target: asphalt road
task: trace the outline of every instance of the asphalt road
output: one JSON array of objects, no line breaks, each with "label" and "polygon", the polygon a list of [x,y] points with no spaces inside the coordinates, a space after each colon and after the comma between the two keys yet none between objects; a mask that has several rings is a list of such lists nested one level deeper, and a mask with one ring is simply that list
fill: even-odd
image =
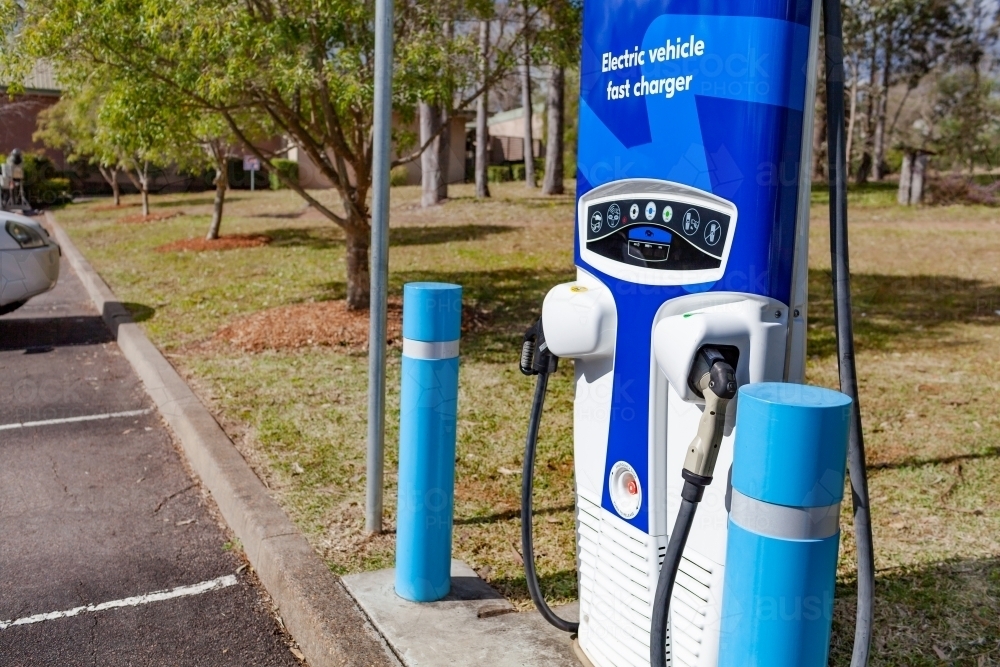
[{"label": "asphalt road", "polygon": [[5,667],[91,665],[300,665],[262,590],[218,520],[211,503],[186,468],[170,434],[65,259],[58,287],[0,320],[0,663]]}]

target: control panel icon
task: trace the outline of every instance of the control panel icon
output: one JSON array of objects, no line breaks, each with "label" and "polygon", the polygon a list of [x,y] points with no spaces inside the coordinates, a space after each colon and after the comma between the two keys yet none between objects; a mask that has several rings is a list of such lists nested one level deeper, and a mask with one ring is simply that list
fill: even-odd
[{"label": "control panel icon", "polygon": [[621,214],[620,208],[617,204],[613,204],[608,208],[607,215],[607,224],[612,228],[616,227],[620,222]]},{"label": "control panel icon", "polygon": [[668,223],[672,220],[673,211],[672,206],[666,204],[662,212],[662,218],[664,223]]},{"label": "control panel icon", "polygon": [[711,246],[715,246],[722,237],[722,226],[717,220],[711,220],[706,226],[704,234],[705,243]]},{"label": "control panel icon", "polygon": [[682,223],[682,226],[684,233],[690,236],[696,233],[700,226],[700,215],[698,211],[692,208],[687,210],[684,215]]},{"label": "control panel icon", "polygon": [[601,229],[603,222],[603,217],[600,211],[595,211],[592,216],[590,221],[592,233],[598,233]]},{"label": "control panel icon", "polygon": [[655,218],[656,214],[656,203],[651,201],[646,204],[645,209],[645,216],[647,221],[651,221]]},{"label": "control panel icon", "polygon": [[633,203],[630,208],[630,219],[634,221],[634,220],[638,220],[639,214],[639,207],[637,203]]}]

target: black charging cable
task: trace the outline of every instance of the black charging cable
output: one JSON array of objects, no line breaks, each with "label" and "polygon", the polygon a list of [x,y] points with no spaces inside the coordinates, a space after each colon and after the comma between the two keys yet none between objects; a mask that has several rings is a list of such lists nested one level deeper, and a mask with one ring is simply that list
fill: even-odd
[{"label": "black charging cable", "polygon": [[534,559],[532,519],[533,474],[537,448],[537,440],[548,382],[549,375],[557,370],[558,358],[549,351],[545,341],[541,318],[526,333],[522,345],[520,369],[524,375],[536,375],[536,383],[525,447],[522,476],[521,515],[521,535],[522,555],[529,594],[536,607],[545,620],[555,627],[565,632],[576,633],[580,623],[565,620],[554,613],[546,602],[539,583]]}]

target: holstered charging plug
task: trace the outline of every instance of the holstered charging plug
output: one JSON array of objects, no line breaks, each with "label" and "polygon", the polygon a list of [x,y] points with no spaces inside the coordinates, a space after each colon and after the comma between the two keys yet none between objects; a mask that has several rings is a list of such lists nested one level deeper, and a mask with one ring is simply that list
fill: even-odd
[{"label": "holstered charging plug", "polygon": [[681,474],[686,481],[699,487],[707,486],[712,480],[726,421],[728,407],[738,388],[734,369],[717,349],[707,346],[699,350],[689,379],[692,389],[705,398],[705,409],[700,420],[697,434],[689,446]]}]

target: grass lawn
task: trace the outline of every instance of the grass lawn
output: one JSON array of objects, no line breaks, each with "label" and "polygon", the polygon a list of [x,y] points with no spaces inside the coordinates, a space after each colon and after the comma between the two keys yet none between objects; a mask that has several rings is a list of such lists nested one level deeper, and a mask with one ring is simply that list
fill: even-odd
[{"label": "grass lawn", "polygon": [[[1000,659],[1000,210],[978,207],[896,208],[892,187],[875,187],[851,194],[851,234],[859,369],[871,484],[878,573],[874,665],[997,665]],[[122,224],[115,220],[135,211],[136,199],[125,197],[125,211],[108,211],[106,202],[72,205],[56,213],[58,219],[156,343],[195,386],[258,473],[335,573],[390,566],[393,561],[393,533],[367,539],[363,533],[366,354],[327,346],[247,354],[212,335],[244,315],[279,306],[344,298],[343,236],[289,192],[231,192],[222,233],[269,234],[271,245],[221,252],[156,252],[158,246],[203,235],[209,224],[211,193],[153,197],[154,213],[181,213],[153,224]],[[554,284],[572,279],[572,196],[545,198],[527,194],[521,184],[496,184],[492,201],[475,201],[472,186],[451,187],[453,199],[438,208],[421,209],[416,188],[393,188],[390,293],[399,296],[403,282],[438,279],[464,285],[466,302],[485,314],[487,326],[463,337],[458,444],[455,553],[523,609],[530,606],[519,557],[519,468],[533,383],[515,368],[521,332],[538,314],[543,294]],[[553,378],[538,460],[536,536],[539,565],[547,595],[556,602],[575,598],[570,374],[565,368]],[[810,279],[809,382],[837,386],[825,191],[814,194]],[[853,628],[854,553],[849,510],[845,512],[832,664],[849,665]],[[399,350],[390,353],[386,514],[390,530],[394,514],[399,371]]]}]

